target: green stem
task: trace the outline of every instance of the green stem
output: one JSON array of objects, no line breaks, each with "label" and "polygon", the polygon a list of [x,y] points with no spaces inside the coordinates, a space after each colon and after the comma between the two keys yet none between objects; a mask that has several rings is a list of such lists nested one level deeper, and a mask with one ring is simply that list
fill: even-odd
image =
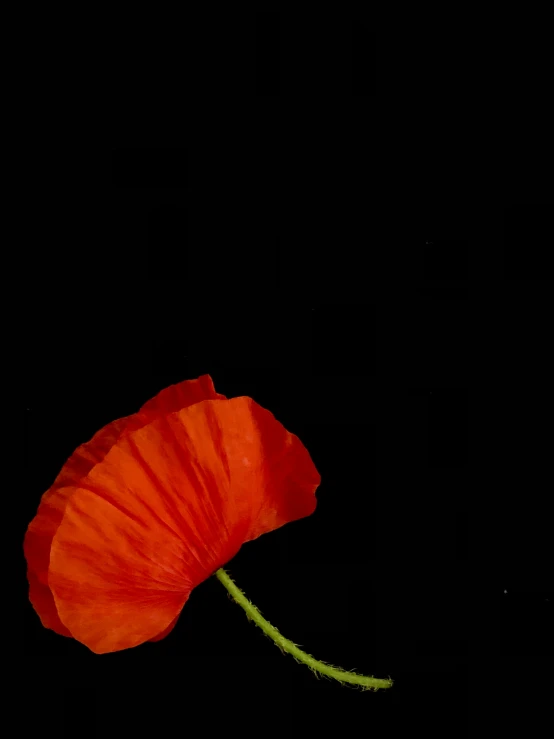
[{"label": "green stem", "polygon": [[390,679],[380,679],[369,676],[364,676],[338,668],[317,660],[303,651],[295,644],[281,635],[278,630],[263,618],[259,610],[249,601],[241,590],[236,585],[223,568],[215,571],[215,575],[228,591],[231,597],[245,610],[247,617],[255,622],[267,636],[271,638],[283,652],[291,654],[296,660],[305,664],[316,674],[320,674],[337,680],[342,683],[358,685],[367,690],[374,690],[391,687],[394,682]]}]

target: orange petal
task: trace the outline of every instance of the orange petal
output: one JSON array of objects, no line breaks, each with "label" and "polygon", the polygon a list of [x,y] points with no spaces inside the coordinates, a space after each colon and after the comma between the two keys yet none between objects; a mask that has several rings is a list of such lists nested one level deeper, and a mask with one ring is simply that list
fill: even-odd
[{"label": "orange petal", "polygon": [[97,432],[90,441],[78,447],[64,465],[60,473],[53,483],[53,487],[73,486],[103,459],[112,446],[123,433],[140,428],[157,417],[189,406],[207,399],[226,398],[216,392],[211,377],[206,374],[197,379],[184,381],[165,388],[141,407],[138,413],[111,422]]},{"label": "orange petal", "polygon": [[64,465],[50,489],[43,495],[36,515],[29,525],[24,541],[24,552],[29,568],[35,571],[41,583],[47,584],[47,573],[51,541],[61,521],[71,489],[68,485],[75,485],[86,476],[92,467],[103,459],[128,424],[129,418],[123,418],[110,423],[95,434],[92,440],[78,447]]},{"label": "orange petal", "polygon": [[51,547],[49,580],[60,618],[74,636],[97,654],[131,647],[162,634],[178,616],[192,589],[234,556],[244,541],[311,513],[316,509],[315,491],[321,479],[307,451],[297,437],[287,431],[271,414],[248,397],[227,400],[208,400],[156,419],[142,428],[122,436],[104,458],[72,492]]},{"label": "orange petal", "polygon": [[[55,608],[53,597],[44,591],[48,589],[47,573],[52,539],[62,519],[68,497],[80,480],[86,476],[94,466],[101,462],[117,440],[124,433],[140,428],[157,416],[176,410],[206,399],[226,397],[216,393],[210,375],[204,375],[195,380],[187,380],[164,389],[142,407],[139,413],[113,421],[98,431],[91,440],[79,446],[66,462],[49,490],[43,495],[35,517],[29,526],[24,539],[24,553],[28,564],[29,597],[44,625],[64,635],[68,635],[68,631],[52,613]],[[29,572],[35,572],[35,577],[29,576]]]}]

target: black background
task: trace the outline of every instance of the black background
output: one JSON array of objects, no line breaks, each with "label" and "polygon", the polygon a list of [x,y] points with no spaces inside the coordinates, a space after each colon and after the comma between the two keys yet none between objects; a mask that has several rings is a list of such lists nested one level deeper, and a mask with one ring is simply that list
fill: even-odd
[{"label": "black background", "polygon": [[[342,25],[330,52],[322,34],[333,26],[329,20],[311,37],[303,26],[289,36],[266,16],[251,31],[251,55],[238,45],[244,109],[224,94],[235,67],[191,112],[182,142],[136,142],[129,131],[98,152],[98,167],[84,145],[77,157],[82,171],[48,205],[48,224],[59,224],[57,244],[44,259],[42,286],[29,288],[23,375],[25,479],[20,540],[41,498],[72,451],[108,422],[132,413],[166,385],[209,372],[221,394],[251,396],[303,440],[322,476],[316,513],[245,545],[227,570],[269,621],[316,658],[363,673],[395,679],[392,690],[364,693],[321,679],[280,651],[251,624],[213,577],[195,590],[166,640],[99,657],[78,643],[43,629],[28,600],[23,556],[18,562],[23,610],[23,651],[31,706],[41,703],[64,736],[86,727],[98,735],[235,731],[353,731],[468,736],[476,733],[487,705],[503,715],[537,716],[544,700],[546,662],[553,657],[546,623],[551,607],[547,512],[551,495],[552,399],[550,252],[539,244],[553,243],[547,205],[508,198],[493,203],[465,194],[465,201],[420,177],[395,149],[396,139],[385,123],[374,123],[382,90],[373,47],[363,48],[362,38],[375,38],[370,21]],[[232,44],[193,78],[201,92],[213,66],[233,61]],[[324,97],[328,86],[341,97],[340,111]],[[271,57],[272,42],[283,54]]]},{"label": "black background", "polygon": [[[111,419],[130,414],[167,384],[210,372],[217,390],[229,396],[250,395],[304,441],[322,477],[316,513],[246,545],[227,567],[239,586],[281,632],[315,656],[342,667],[396,680],[392,690],[365,694],[317,678],[281,652],[252,625],[213,577],[194,590],[174,631],[162,642],[98,657],[82,645],[43,629],[29,603],[24,610],[24,650],[40,695],[49,695],[51,674],[67,705],[66,727],[72,710],[84,711],[97,731],[180,725],[182,702],[198,723],[208,709],[199,707],[215,695],[220,709],[210,718],[227,726],[233,715],[269,714],[279,704],[275,725],[323,725],[332,720],[342,725],[345,714],[358,723],[370,712],[376,728],[427,722],[464,737],[473,710],[478,722],[478,699],[470,694],[472,681],[481,681],[487,699],[521,678],[540,706],[541,675],[551,654],[546,615],[550,608],[547,517],[549,436],[536,418],[552,407],[548,380],[535,379],[491,376],[488,349],[470,336],[465,313],[472,301],[407,290],[393,312],[384,297],[358,304],[332,302],[275,309],[220,308],[207,318],[166,299],[153,282],[151,292],[166,309],[138,332],[128,329],[129,311],[114,312],[110,330],[92,329],[88,314],[78,337],[70,339],[62,321],[52,317],[30,344],[25,419],[26,491],[21,536],[40,499],[71,451]],[[497,364],[506,367],[512,354],[525,349],[537,360],[537,345],[513,323],[514,336]],[[26,598],[24,563],[20,561],[21,595]]]}]

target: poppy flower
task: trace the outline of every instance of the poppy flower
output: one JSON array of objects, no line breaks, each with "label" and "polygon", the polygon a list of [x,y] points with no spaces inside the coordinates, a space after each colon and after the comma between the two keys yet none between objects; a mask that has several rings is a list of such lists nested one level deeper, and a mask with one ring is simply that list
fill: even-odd
[{"label": "poppy flower", "polygon": [[314,512],[316,505],[315,493],[321,478],[305,446],[268,411],[248,397],[227,398],[216,392],[209,374],[165,388],[135,414],[109,423],[73,453],[43,497],[24,537],[30,600],[43,625],[64,636],[73,637],[97,654],[121,650],[164,638],[173,628],[193,588],[214,574],[248,613],[282,647],[294,654],[294,646],[269,626],[221,567],[232,559],[244,543]]}]

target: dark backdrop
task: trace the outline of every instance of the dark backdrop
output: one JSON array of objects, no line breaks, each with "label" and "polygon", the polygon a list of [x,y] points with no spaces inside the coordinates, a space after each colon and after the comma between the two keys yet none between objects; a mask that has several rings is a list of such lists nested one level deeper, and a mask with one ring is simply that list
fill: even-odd
[{"label": "dark backdrop", "polygon": [[[421,260],[422,281],[367,289],[367,299],[260,300],[189,297],[187,280],[107,281],[78,285],[70,306],[54,302],[34,317],[25,354],[25,479],[20,538],[40,499],[73,449],[111,420],[132,413],[166,385],[209,372],[217,390],[228,396],[250,395],[303,440],[322,476],[316,513],[245,545],[228,567],[237,584],[283,634],[317,657],[342,667],[396,680],[391,691],[365,694],[317,678],[277,650],[246,618],[213,577],[194,590],[174,631],[164,641],[97,657],[80,644],[43,629],[27,598],[23,558],[17,563],[24,611],[24,652],[39,694],[62,694],[70,712],[77,706],[95,727],[174,726],[211,719],[224,725],[262,715],[283,726],[370,721],[381,729],[433,721],[458,737],[466,735],[469,710],[479,713],[478,695],[503,691],[511,673],[540,676],[549,652],[546,626],[549,604],[547,564],[551,388],[538,332],[514,312],[501,290],[489,304],[463,271],[455,285],[426,270],[447,268],[427,250],[425,237],[410,242]],[[443,245],[463,256],[467,241],[452,238]],[[145,195],[132,213],[138,221],[150,206]],[[169,240],[168,224],[148,234],[154,249],[158,232]],[[211,290],[209,274],[196,276],[207,294]]]},{"label": "dark backdrop", "polygon": [[[548,245],[553,239],[546,206],[479,196],[472,188],[455,190],[455,168],[439,167],[436,179],[412,162],[419,145],[412,111],[383,106],[385,66],[377,76],[373,27],[369,19],[350,19],[337,27],[329,16],[312,29],[307,19],[293,33],[262,16],[237,44],[229,33],[202,38],[203,54],[192,75],[199,98],[182,93],[187,124],[178,143],[157,134],[147,146],[128,130],[95,152],[95,137],[56,149],[60,171],[66,155],[73,174],[58,187],[54,174],[42,191],[45,218],[34,214],[52,246],[33,255],[38,279],[24,286],[25,335],[22,344],[24,482],[16,537],[20,543],[41,497],[73,450],[109,421],[132,413],[166,385],[209,372],[217,390],[228,396],[250,395],[303,440],[322,476],[316,513],[245,545],[227,569],[274,626],[316,657],[351,670],[395,679],[392,690],[366,694],[315,677],[263,637],[213,577],[195,589],[174,630],[164,641],[98,657],[79,644],[43,629],[27,598],[24,557],[16,559],[22,609],[22,656],[29,715],[71,737],[85,728],[102,737],[147,733],[183,735],[241,731],[268,733],[310,731],[465,736],[479,732],[487,707],[505,718],[518,709],[528,721],[544,703],[545,665],[552,655],[546,624],[551,605],[548,533],[552,443],[551,280]],[[116,83],[115,98],[127,90],[128,71]]]}]

